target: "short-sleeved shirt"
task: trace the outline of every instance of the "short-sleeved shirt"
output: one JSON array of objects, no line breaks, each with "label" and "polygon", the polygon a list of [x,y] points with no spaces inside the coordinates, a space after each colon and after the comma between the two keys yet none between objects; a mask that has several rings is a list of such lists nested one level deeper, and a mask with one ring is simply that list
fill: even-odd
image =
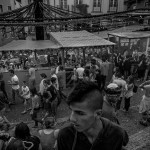
[{"label": "short-sleeved shirt", "polygon": [[127,133],[127,132],[118,125],[115,124],[111,122],[107,119],[101,118],[103,128],[99,133],[96,140],[95,140],[94,144],[91,144],[85,134],[81,132],[77,132],[72,125],[65,128],[61,129],[58,135],[57,142],[58,146],[58,150],[91,150],[89,149],[96,150],[121,150],[122,148],[122,146],[126,146],[129,140]]},{"label": "short-sleeved shirt", "polygon": [[51,86],[47,88],[47,92],[48,90],[50,92],[52,97],[51,98],[50,100],[51,102],[56,99],[57,95],[57,93],[56,89],[52,84]]},{"label": "short-sleeved shirt", "polygon": [[35,68],[30,68],[29,71],[30,79],[35,79]]},{"label": "short-sleeved shirt", "polygon": [[79,79],[83,79],[84,69],[85,68],[79,67],[81,68],[77,68],[76,71]]},{"label": "short-sleeved shirt", "polygon": [[[11,79],[12,84],[16,83],[14,82],[19,82],[19,80],[17,76],[15,74]],[[19,84],[15,85],[12,85],[12,89],[16,90],[20,88]]]},{"label": "short-sleeved shirt", "polygon": [[[24,95],[23,97],[26,99],[29,99],[30,97],[30,91],[28,86],[24,86],[26,87],[22,86],[22,90],[21,88],[22,92],[23,96]],[[27,95],[27,93],[28,93],[28,94]]]}]

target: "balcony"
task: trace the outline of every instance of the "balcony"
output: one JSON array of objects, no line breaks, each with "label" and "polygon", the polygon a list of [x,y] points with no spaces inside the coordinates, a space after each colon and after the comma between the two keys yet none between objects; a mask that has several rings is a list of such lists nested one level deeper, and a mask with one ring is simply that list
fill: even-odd
[{"label": "balcony", "polygon": [[117,12],[117,7],[109,7],[108,13],[115,12]]}]

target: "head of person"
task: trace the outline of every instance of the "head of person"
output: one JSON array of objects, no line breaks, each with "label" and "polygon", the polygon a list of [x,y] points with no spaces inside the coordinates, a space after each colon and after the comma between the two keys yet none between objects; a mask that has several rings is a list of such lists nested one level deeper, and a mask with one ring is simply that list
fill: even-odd
[{"label": "head of person", "polygon": [[11,69],[9,71],[10,76],[13,76],[14,75],[14,71],[15,70]]},{"label": "head of person", "polygon": [[18,124],[15,129],[15,137],[22,140],[26,140],[29,136],[30,138],[30,130],[28,126],[26,125],[28,124],[26,124],[22,122]]},{"label": "head of person", "polygon": [[25,87],[27,85],[26,81],[23,81],[23,86]]},{"label": "head of person", "polygon": [[56,84],[56,78],[54,77],[51,78],[51,83],[54,84]]},{"label": "head of person", "polygon": [[134,77],[133,76],[129,76],[129,78],[127,80],[128,84],[130,84],[134,83]]},{"label": "head of person", "polygon": [[71,110],[70,120],[72,124],[73,124],[77,131],[81,132],[85,132],[89,130],[94,127],[96,122],[98,121],[101,116],[102,109],[103,103],[103,96],[98,87],[95,83],[88,81],[83,81],[78,83],[70,94],[67,100],[67,102]]},{"label": "head of person", "polygon": [[50,80],[49,79],[45,79],[43,82],[44,86],[46,87],[50,85]]},{"label": "head of person", "polygon": [[59,67],[60,72],[61,71],[65,70],[64,69],[64,68],[61,64]]},{"label": "head of person", "polygon": [[40,76],[43,80],[44,79],[48,77],[47,76],[45,73],[41,73]]},{"label": "head of person", "polygon": [[121,94],[121,89],[118,85],[114,83],[110,83],[106,88],[105,90],[105,94],[107,102],[112,106],[115,107],[117,102],[118,101]]},{"label": "head of person", "polygon": [[46,129],[50,129],[54,127],[54,124],[55,122],[53,117],[50,117],[52,118],[47,118],[49,119],[45,120],[45,124],[44,122]]}]

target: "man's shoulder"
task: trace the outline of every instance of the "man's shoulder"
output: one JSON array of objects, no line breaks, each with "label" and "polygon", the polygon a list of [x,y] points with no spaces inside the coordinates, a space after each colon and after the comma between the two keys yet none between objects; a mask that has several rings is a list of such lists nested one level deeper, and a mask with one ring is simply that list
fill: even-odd
[{"label": "man's shoulder", "polygon": [[107,119],[103,118],[102,119],[102,120],[105,132],[108,137],[114,137],[112,136],[117,137],[122,137],[124,134],[125,130],[119,125]]},{"label": "man's shoulder", "polygon": [[63,138],[66,139],[64,138],[69,138],[74,137],[75,133],[75,128],[74,130],[73,126],[66,126],[68,127],[64,127],[64,128],[60,130],[59,135],[59,137]]}]

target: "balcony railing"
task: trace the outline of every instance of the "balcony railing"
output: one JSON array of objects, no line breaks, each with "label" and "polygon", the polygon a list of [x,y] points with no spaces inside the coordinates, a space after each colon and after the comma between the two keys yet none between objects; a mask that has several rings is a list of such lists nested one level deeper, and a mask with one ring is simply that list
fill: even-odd
[{"label": "balcony railing", "polygon": [[108,13],[109,12],[117,12],[117,7],[109,7]]}]

